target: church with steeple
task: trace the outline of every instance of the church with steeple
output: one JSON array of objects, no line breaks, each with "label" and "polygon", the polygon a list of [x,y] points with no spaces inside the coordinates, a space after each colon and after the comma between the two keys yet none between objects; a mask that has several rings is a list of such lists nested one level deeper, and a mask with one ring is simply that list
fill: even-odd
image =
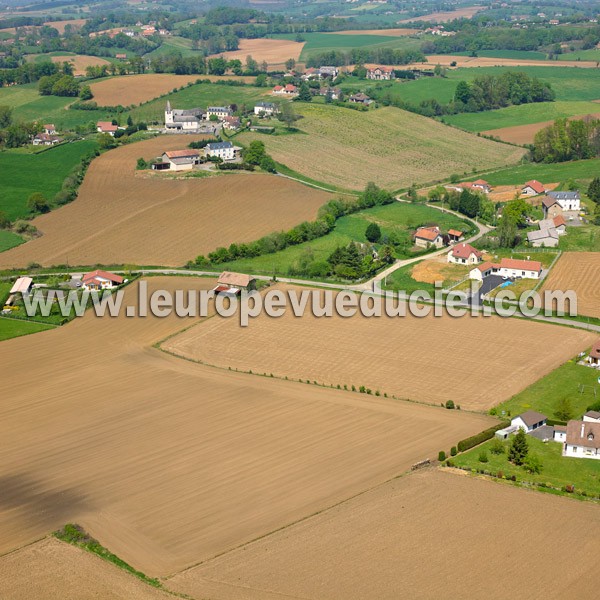
[{"label": "church with steeple", "polygon": [[193,133],[200,130],[202,121],[204,118],[204,112],[201,108],[185,109],[172,109],[170,101],[167,101],[165,112],[165,128],[169,131],[177,132],[177,131]]}]

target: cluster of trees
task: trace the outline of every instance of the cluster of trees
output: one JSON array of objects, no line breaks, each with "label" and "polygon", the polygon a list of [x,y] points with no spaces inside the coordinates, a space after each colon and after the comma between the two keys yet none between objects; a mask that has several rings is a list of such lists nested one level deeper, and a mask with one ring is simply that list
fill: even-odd
[{"label": "cluster of trees", "polygon": [[249,146],[242,151],[242,155],[244,162],[250,165],[259,166],[262,170],[273,173],[276,173],[276,166],[275,162],[271,156],[267,154],[264,143],[259,140],[254,140],[249,145]]},{"label": "cluster of trees", "polygon": [[12,115],[12,108],[5,105],[0,105],[0,147],[13,148],[17,148],[25,145],[31,143],[31,138],[42,131],[41,125],[37,122],[14,122]]},{"label": "cluster of trees", "polygon": [[345,66],[353,64],[359,64],[372,63],[384,65],[405,65],[415,62],[422,62],[426,60],[425,56],[420,50],[408,49],[404,50],[400,49],[368,47],[363,48],[355,48],[347,52],[339,50],[328,51],[312,55],[306,60],[306,67],[318,67],[326,65],[337,66]]},{"label": "cluster of trees", "polygon": [[574,120],[559,119],[549,126],[541,130],[535,135],[532,155],[535,161],[549,163],[590,158],[600,156],[600,121],[592,118],[586,118]]},{"label": "cluster of trees", "polygon": [[461,192],[446,189],[442,186],[438,186],[429,191],[428,200],[432,202],[441,202],[448,205],[450,209],[461,213],[470,218],[478,218],[488,223],[494,223],[496,211],[496,206],[483,194],[466,189]]},{"label": "cluster of trees", "polygon": [[321,265],[313,263],[311,267],[313,272],[317,270],[321,271],[320,275],[325,275],[336,276],[342,279],[355,280],[367,277],[376,273],[382,266],[393,263],[394,259],[394,248],[390,245],[385,245],[381,248],[379,253],[375,256],[370,246],[351,242],[348,246],[336,248],[326,260],[327,270],[324,269],[325,265]]},{"label": "cluster of trees", "polygon": [[18,67],[9,69],[0,69],[0,86],[15,84],[23,84],[38,81],[41,77],[56,74],[59,70],[58,64],[48,61],[39,63],[26,63]]},{"label": "cluster of trees", "polygon": [[[78,96],[80,91],[79,83],[72,74],[66,74],[62,72],[59,72],[55,74],[41,77],[38,84],[38,88],[40,95],[48,95],[74,97]],[[63,63],[66,65],[69,63]]]}]

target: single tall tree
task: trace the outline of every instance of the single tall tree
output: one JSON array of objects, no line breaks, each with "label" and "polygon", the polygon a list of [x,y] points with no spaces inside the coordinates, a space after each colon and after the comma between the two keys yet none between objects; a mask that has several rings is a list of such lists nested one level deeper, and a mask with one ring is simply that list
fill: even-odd
[{"label": "single tall tree", "polygon": [[509,461],[518,466],[523,465],[528,453],[528,445],[525,432],[520,427],[518,433],[513,437],[511,445],[509,449],[508,456]]}]

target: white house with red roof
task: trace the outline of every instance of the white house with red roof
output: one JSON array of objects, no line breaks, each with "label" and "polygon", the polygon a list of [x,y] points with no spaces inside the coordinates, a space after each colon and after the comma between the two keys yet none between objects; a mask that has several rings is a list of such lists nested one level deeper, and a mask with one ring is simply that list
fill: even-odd
[{"label": "white house with red roof", "polygon": [[586,360],[589,364],[595,366],[600,367],[600,340],[596,341],[590,351]]},{"label": "white house with red roof", "polygon": [[464,233],[461,231],[454,229],[449,229],[448,234],[450,242],[458,242],[463,240],[464,238]]},{"label": "white house with red roof", "polygon": [[375,66],[377,67],[367,68],[366,77],[367,79],[376,80],[390,80],[395,78],[395,75],[393,67],[381,66]]},{"label": "white house with red roof", "polygon": [[82,286],[84,290],[99,290],[112,289],[119,286],[126,281],[123,277],[103,270],[96,270],[86,274],[82,278]]},{"label": "white house with red roof", "polygon": [[467,265],[476,264],[482,261],[483,253],[467,243],[459,243],[450,250],[447,255],[447,259],[449,263]]},{"label": "white house with red roof", "polygon": [[536,180],[530,180],[524,184],[520,192],[522,196],[529,197],[540,195],[546,192],[544,185],[540,182]]},{"label": "white house with red roof", "polygon": [[272,93],[279,95],[293,95],[297,93],[297,87],[292,84],[287,84],[284,86],[278,85],[273,88]]},{"label": "white house with red roof", "polygon": [[113,123],[108,121],[99,121],[97,124],[97,131],[100,133],[107,133],[113,137],[118,129],[118,125],[113,125]]},{"label": "white house with red roof", "polygon": [[469,275],[470,279],[480,281],[487,276],[493,274],[512,279],[539,279],[542,272],[542,267],[541,262],[508,258],[502,258],[500,263],[493,263],[489,262],[481,263],[471,270]]},{"label": "white house with red roof", "polygon": [[443,236],[438,226],[431,226],[429,227],[422,227],[417,229],[414,235],[415,246],[426,248],[433,246],[439,248],[444,246]]},{"label": "white house with red roof", "polygon": [[55,125],[53,124],[44,124],[44,133],[48,135],[56,135],[58,132]]}]

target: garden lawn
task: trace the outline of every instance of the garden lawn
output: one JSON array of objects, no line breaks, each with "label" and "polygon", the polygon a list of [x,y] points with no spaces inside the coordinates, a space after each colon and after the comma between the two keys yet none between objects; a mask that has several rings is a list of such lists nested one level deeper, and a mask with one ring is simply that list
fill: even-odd
[{"label": "garden lawn", "polygon": [[48,324],[8,318],[0,317],[0,341],[2,341],[16,337],[35,333],[53,328],[53,326]]},{"label": "garden lawn", "polygon": [[414,265],[410,264],[395,270],[393,273],[386,277],[384,284],[382,284],[383,289],[396,292],[401,291],[409,294],[415,291],[420,290],[426,291],[433,294],[434,288],[434,284],[416,281],[412,276]]},{"label": "garden lawn", "polygon": [[[375,222],[380,226],[383,238],[393,232],[409,244],[411,232],[419,226],[430,223],[437,223],[442,228],[465,228],[465,222],[458,218],[423,205],[415,205],[397,202],[392,204],[373,208],[338,219],[334,230],[325,236],[311,241],[289,247],[276,253],[219,264],[218,269],[247,272],[258,274],[286,276],[291,266],[295,266],[304,259],[312,258],[316,261],[325,261],[337,247],[347,245],[351,242],[367,243],[365,232],[369,223]],[[399,257],[405,258],[414,255],[408,250],[405,254],[400,253]]]},{"label": "garden lawn", "polygon": [[[573,359],[553,371],[508,400],[498,405],[495,409],[501,417],[504,410],[506,416],[514,416],[529,410],[534,410],[542,413],[552,419],[557,419],[555,412],[558,402],[566,398],[570,400],[572,408],[573,418],[580,418],[590,405],[600,398],[595,398],[592,390],[594,386],[600,393],[600,386],[597,382],[598,376],[598,371],[588,367],[576,364]],[[586,385],[584,393],[580,393],[579,385]]]},{"label": "garden lawn", "polygon": [[[585,491],[589,495],[600,496],[600,466],[596,460],[590,459],[568,458],[562,456],[562,443],[550,442],[545,443],[538,439],[527,436],[529,454],[536,456],[542,464],[541,474],[528,474],[523,467],[517,466],[509,462],[507,452],[510,442],[505,442],[505,453],[497,455],[490,453],[491,440],[451,459],[455,465],[472,469],[482,469],[494,473],[502,471],[505,476],[515,475],[518,481],[523,481],[549,484],[554,487],[561,488],[567,485],[574,485],[577,492]],[[489,462],[483,463],[478,460],[482,451],[486,452]]]},{"label": "garden lawn", "polygon": [[561,236],[559,243],[559,249],[566,251],[585,251],[600,252],[600,227],[592,225],[588,226],[576,227],[568,227],[567,231],[567,235]]},{"label": "garden lawn", "polygon": [[64,144],[36,154],[8,150],[0,153],[0,188],[3,192],[0,196],[0,209],[6,213],[9,219],[14,220],[28,216],[27,201],[30,195],[36,192],[40,192],[50,201],[61,188],[64,180],[71,170],[81,161],[82,157],[97,148],[96,140],[83,140],[76,142]]}]

